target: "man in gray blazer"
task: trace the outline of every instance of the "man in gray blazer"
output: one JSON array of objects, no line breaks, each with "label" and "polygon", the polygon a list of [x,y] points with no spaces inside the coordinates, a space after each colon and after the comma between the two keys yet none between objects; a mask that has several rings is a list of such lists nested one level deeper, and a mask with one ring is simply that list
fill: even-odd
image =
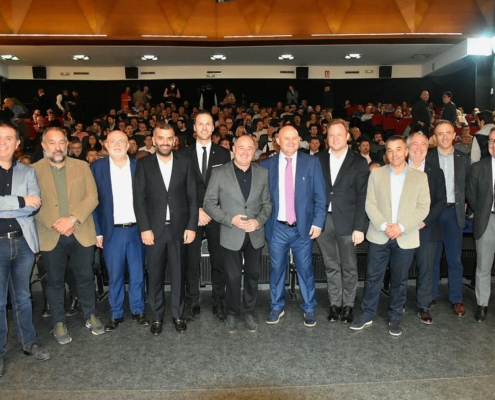
[{"label": "man in gray blazer", "polygon": [[268,170],[252,162],[256,148],[254,141],[250,136],[246,135],[238,138],[234,147],[234,160],[213,170],[204,201],[204,211],[221,225],[220,234],[220,243],[225,264],[226,282],[227,330],[231,333],[235,333],[237,328],[237,321],[241,314],[241,298],[242,260],[244,256],[244,303],[243,312],[247,328],[251,332],[256,332],[258,328],[258,323],[253,314],[257,299],[259,275],[262,249],[265,243],[264,225],[269,218],[272,208],[269,187]]},{"label": "man in gray blazer", "polygon": [[12,302],[15,306],[13,310],[16,332],[23,346],[24,354],[31,355],[40,360],[50,359],[50,355],[41,345],[36,342],[37,336],[33,323],[33,319],[30,288],[30,279],[35,259],[34,253],[39,252],[39,244],[33,215],[41,206],[40,191],[34,169],[17,161],[13,156],[15,150],[20,144],[19,130],[9,122],[0,122],[0,129],[0,378],[5,373],[5,349],[8,331],[6,309],[7,292],[10,291]]},{"label": "man in gray blazer", "polygon": [[474,237],[476,241],[477,259],[475,292],[478,306],[475,316],[476,321],[480,322],[485,321],[490,293],[490,288],[491,284],[490,275],[494,259],[495,245],[495,201],[494,197],[495,187],[495,130],[489,133],[488,141],[489,157],[473,164],[471,170],[469,184],[467,188],[467,196],[468,202],[474,213]]}]

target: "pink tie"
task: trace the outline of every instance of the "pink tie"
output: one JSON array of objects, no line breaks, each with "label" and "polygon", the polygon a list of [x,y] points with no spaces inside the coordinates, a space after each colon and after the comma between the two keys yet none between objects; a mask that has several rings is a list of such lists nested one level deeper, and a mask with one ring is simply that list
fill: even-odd
[{"label": "pink tie", "polygon": [[294,206],[295,201],[294,188],[292,170],[292,159],[286,156],[287,163],[285,171],[285,190],[286,212],[286,216],[288,224],[292,224],[296,222],[295,204]]}]

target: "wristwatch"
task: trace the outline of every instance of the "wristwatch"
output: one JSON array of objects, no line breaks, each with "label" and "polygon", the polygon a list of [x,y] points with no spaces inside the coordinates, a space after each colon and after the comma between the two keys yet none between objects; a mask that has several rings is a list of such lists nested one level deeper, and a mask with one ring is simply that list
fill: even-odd
[{"label": "wristwatch", "polygon": [[69,217],[74,224],[75,225],[77,225],[78,221],[77,220],[74,216],[70,215]]}]

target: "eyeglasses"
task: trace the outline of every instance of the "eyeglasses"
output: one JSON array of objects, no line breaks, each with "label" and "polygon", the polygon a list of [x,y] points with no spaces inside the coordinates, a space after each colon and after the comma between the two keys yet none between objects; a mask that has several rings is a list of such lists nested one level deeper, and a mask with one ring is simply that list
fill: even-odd
[{"label": "eyeglasses", "polygon": [[123,145],[128,143],[128,142],[122,139],[118,140],[114,140],[108,141],[109,144],[114,145],[118,143],[119,144]]},{"label": "eyeglasses", "polygon": [[489,139],[488,142],[489,145],[494,145],[495,143],[495,139]]}]

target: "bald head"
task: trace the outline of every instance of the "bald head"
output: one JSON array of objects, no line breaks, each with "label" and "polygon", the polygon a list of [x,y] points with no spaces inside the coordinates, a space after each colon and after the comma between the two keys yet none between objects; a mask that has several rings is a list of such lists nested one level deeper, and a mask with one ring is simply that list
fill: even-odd
[{"label": "bald head", "polygon": [[126,134],[118,130],[114,130],[108,134],[106,139],[105,146],[108,152],[110,157],[115,161],[117,160],[121,160],[127,157],[127,151],[129,147],[128,138]]}]

